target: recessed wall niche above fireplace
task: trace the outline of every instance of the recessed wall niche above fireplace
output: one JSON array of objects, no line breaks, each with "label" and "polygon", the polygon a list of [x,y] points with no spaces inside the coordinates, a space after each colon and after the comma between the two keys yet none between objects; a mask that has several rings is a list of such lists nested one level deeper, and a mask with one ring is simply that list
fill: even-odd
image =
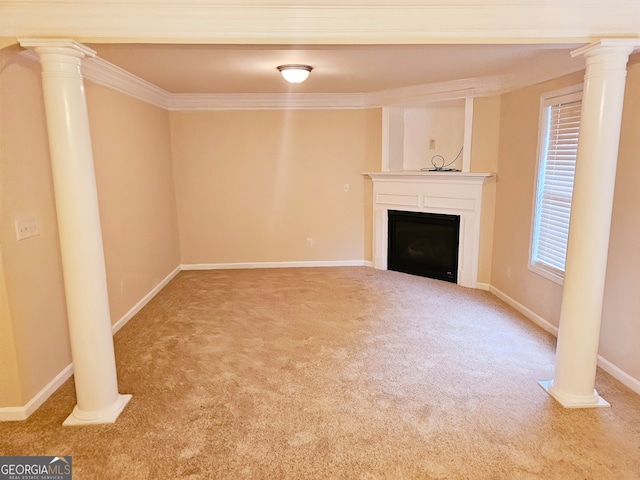
[{"label": "recessed wall niche above fireplace", "polygon": [[367,173],[373,180],[374,186],[373,190],[374,224],[373,241],[374,267],[378,269],[388,269],[388,235],[389,211],[428,213],[459,216],[459,241],[457,255],[457,284],[473,288],[477,288],[480,238],[480,221],[482,205],[482,193],[484,181],[493,174],[486,173],[402,171]]},{"label": "recessed wall niche above fireplace", "polygon": [[457,283],[460,216],[454,215],[388,210],[388,269],[427,277]]}]

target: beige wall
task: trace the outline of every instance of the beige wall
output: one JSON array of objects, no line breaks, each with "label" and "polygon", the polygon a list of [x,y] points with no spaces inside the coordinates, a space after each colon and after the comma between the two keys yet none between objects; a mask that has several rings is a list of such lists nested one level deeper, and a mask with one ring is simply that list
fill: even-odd
[{"label": "beige wall", "polygon": [[[382,163],[382,109],[370,110],[367,116],[367,139],[366,154],[364,172],[377,172],[381,171]],[[373,262],[373,219],[374,215],[373,196],[373,182],[371,178],[365,175],[364,180],[364,261]]]},{"label": "beige wall", "polygon": [[541,93],[583,82],[583,72],[575,74],[503,95],[501,101],[500,128],[500,145],[498,155],[498,173],[496,179],[496,204],[491,276],[491,284],[553,325],[558,325],[562,286],[531,272],[528,268],[528,262],[532,208],[536,163],[539,113],[539,101]]},{"label": "beige wall", "polygon": [[[0,241],[0,408],[5,406],[18,405],[22,403],[22,397],[17,358],[15,350],[15,342],[9,306],[2,254],[3,247],[5,239],[1,236]],[[6,146],[6,140],[3,134],[3,125],[7,120],[3,114],[5,110],[5,99],[3,95],[3,86],[6,82],[3,73],[7,67],[7,63],[18,47],[0,49],[0,232],[5,231],[6,219],[4,193],[5,165],[4,161]]]},{"label": "beige wall", "polygon": [[[496,173],[498,168],[498,155],[500,132],[500,109],[501,101],[500,97],[474,98],[471,155],[470,168],[472,172],[485,173]],[[481,218],[478,275],[478,283],[489,285],[491,281],[491,276],[493,237],[496,191],[496,177],[492,176],[486,180],[483,191],[483,200]]]},{"label": "beige wall", "polygon": [[180,264],[177,219],[171,160],[169,113],[165,110],[89,82],[85,82],[94,156],[112,322],[118,320]]},{"label": "beige wall", "polygon": [[602,356],[636,379],[640,380],[640,296],[638,289],[640,282],[640,130],[640,54],[637,54],[630,63],[628,70],[617,173],[608,261],[600,345],[600,352]]},{"label": "beige wall", "polygon": [[[1,331],[13,333],[17,375],[21,381],[6,386],[7,390],[0,398],[0,407],[24,405],[71,362],[58,237],[39,65],[12,54],[1,67],[0,76],[0,145],[0,231],[6,288],[7,308],[0,309],[2,326]],[[39,219],[41,235],[17,242],[15,233],[14,220],[24,215],[34,215]],[[5,375],[4,365],[0,365],[0,378]]]},{"label": "beige wall", "polygon": [[[379,149],[374,156],[373,147],[379,140],[379,110],[311,110],[273,111],[252,111],[172,112],[171,129],[182,260],[183,264],[211,264],[245,262],[316,261],[362,260],[365,255],[364,172],[380,159]],[[307,247],[306,238],[313,238],[313,247]],[[343,190],[344,184],[349,184],[349,193]]]},{"label": "beige wall", "polygon": [[4,267],[0,250],[0,408],[22,404],[22,392],[18,360],[16,352],[12,321],[8,303],[7,288],[4,273]]}]

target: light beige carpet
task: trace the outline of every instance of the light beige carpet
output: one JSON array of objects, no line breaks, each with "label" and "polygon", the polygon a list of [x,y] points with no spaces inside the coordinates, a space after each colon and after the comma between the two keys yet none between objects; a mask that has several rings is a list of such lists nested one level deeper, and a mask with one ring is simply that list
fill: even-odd
[{"label": "light beige carpet", "polygon": [[132,400],[114,425],[79,427],[60,426],[75,404],[73,382],[68,380],[28,421],[0,424],[0,455],[73,455],[74,479],[379,479],[640,479],[640,397],[599,370],[596,387],[612,409],[563,410],[536,383],[552,378],[556,340],[487,292],[465,289],[449,283],[399,273],[357,268],[286,269],[182,272],[115,336],[120,392],[133,394]]}]

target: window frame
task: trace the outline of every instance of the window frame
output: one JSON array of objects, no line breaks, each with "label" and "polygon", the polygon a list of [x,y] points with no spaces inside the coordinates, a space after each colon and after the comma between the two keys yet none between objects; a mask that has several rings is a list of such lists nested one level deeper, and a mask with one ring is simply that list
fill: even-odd
[{"label": "window frame", "polygon": [[542,164],[546,161],[547,144],[548,142],[550,131],[548,119],[549,114],[547,113],[552,106],[560,104],[574,102],[582,99],[583,85],[579,84],[543,93],[540,97],[540,101],[538,131],[538,141],[536,159],[536,172],[534,181],[530,236],[530,241],[528,261],[528,266],[529,270],[560,285],[563,285],[564,277],[564,271],[550,265],[534,259],[535,245],[537,234],[536,230],[538,205],[538,193],[540,181]]}]

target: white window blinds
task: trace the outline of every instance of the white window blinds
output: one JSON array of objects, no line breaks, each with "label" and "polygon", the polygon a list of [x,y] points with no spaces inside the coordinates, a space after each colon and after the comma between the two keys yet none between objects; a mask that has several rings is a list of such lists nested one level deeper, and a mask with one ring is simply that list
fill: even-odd
[{"label": "white window blinds", "polygon": [[551,96],[543,99],[542,108],[542,116],[535,204],[531,259],[531,265],[561,279],[564,273],[569,225],[579,132],[581,107],[581,92],[560,96]]}]

